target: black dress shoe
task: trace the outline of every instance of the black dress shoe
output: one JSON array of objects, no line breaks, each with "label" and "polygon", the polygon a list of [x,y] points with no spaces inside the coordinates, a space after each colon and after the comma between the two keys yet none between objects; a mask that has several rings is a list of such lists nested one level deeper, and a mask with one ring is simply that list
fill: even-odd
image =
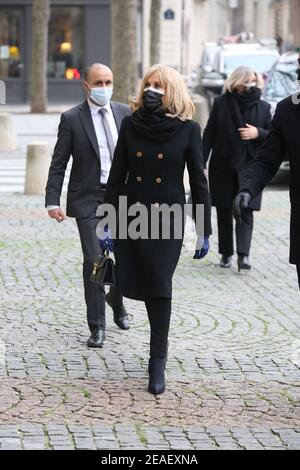
[{"label": "black dress shoe", "polygon": [[92,332],[90,337],[87,342],[88,347],[93,348],[102,348],[105,340],[105,331],[101,329],[97,329]]},{"label": "black dress shoe", "polygon": [[165,368],[166,358],[162,357],[155,357],[151,356],[149,360],[149,368],[148,366],[149,373],[149,380],[148,391],[152,394],[156,395],[161,394],[165,391],[165,371],[164,373]]},{"label": "black dress shoe", "polygon": [[223,268],[230,268],[231,266],[232,260],[232,256],[222,255],[220,263],[220,267]]},{"label": "black dress shoe", "polygon": [[249,262],[248,256],[244,255],[238,255],[238,271],[240,272],[242,270],[251,270],[251,266]]},{"label": "black dress shoe", "polygon": [[117,326],[121,329],[123,330],[127,330],[130,328],[130,324],[127,312],[123,304],[119,306],[114,306],[112,305],[110,297],[108,293],[105,298],[108,305],[113,309],[114,321]]}]

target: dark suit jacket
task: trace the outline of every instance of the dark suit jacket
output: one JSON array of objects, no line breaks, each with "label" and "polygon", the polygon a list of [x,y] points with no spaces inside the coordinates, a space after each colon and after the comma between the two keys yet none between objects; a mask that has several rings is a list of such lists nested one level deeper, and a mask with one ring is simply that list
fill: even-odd
[{"label": "dark suit jacket", "polygon": [[[47,183],[45,205],[56,205],[60,206],[60,199],[66,167],[72,154],[73,161],[68,188],[67,197],[67,215],[70,217],[80,218],[89,216],[99,204],[101,163],[98,144],[91,114],[88,102],[84,101],[83,103],[69,110],[62,114],[58,132],[58,138],[54,150]],[[130,115],[130,110],[128,106],[120,103],[111,102],[111,106],[118,130],[119,130],[124,117]]]},{"label": "dark suit jacket", "polygon": [[270,133],[256,158],[250,165],[247,172],[240,185],[240,190],[248,190],[254,198],[274,176],[278,170],[287,152],[290,163],[290,189],[291,211],[291,238],[290,261],[293,264],[300,264],[300,162],[300,105],[294,104],[290,96],[278,104],[272,123]]}]

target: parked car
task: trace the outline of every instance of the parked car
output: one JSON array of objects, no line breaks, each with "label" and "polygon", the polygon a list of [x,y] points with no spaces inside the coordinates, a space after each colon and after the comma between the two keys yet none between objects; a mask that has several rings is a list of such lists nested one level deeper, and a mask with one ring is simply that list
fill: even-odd
[{"label": "parked car", "polygon": [[[274,115],[278,102],[299,90],[299,84],[297,80],[297,65],[298,53],[294,52],[288,52],[283,54],[273,66],[266,80],[263,92],[263,98],[271,104],[272,115],[273,113]],[[289,161],[287,155],[280,168],[280,173],[285,172],[289,172]]]},{"label": "parked car", "polygon": [[197,93],[201,92],[199,86],[199,77],[202,70],[205,74],[211,72],[215,56],[218,51],[221,47],[215,42],[207,42],[204,46],[201,61],[198,67],[193,70],[188,78],[187,84],[189,88],[193,91]]},{"label": "parked car", "polygon": [[221,94],[223,89],[225,80],[238,66],[247,66],[265,75],[266,76],[280,56],[277,48],[265,47],[257,42],[250,42],[248,43],[226,44],[219,46],[215,53],[214,59],[212,64],[205,67],[201,67],[196,91],[206,96],[211,107],[215,97]]},{"label": "parked car", "polygon": [[299,85],[297,81],[297,65],[298,53],[294,52],[287,52],[282,55],[274,65],[270,71],[266,80],[263,92],[263,98],[271,104],[272,109],[272,113],[274,113],[278,102],[297,91],[299,89]]}]

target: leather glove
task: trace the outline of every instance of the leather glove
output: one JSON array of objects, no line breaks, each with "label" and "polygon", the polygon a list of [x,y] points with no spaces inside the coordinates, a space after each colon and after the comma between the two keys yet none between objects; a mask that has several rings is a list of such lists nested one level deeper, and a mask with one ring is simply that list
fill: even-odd
[{"label": "leather glove", "polygon": [[210,248],[209,236],[205,237],[204,236],[204,240],[202,237],[198,237],[196,247],[195,253],[193,259],[201,259],[205,257],[208,253]]},{"label": "leather glove", "polygon": [[99,238],[99,243],[101,248],[103,252],[107,250],[111,252],[113,252],[113,241],[111,238],[111,232],[107,225],[103,230],[101,235]]},{"label": "leather glove", "polygon": [[233,204],[233,214],[236,221],[237,222],[242,223],[242,213],[243,209],[249,208],[248,207],[251,200],[251,194],[247,191],[241,191],[235,198]]}]

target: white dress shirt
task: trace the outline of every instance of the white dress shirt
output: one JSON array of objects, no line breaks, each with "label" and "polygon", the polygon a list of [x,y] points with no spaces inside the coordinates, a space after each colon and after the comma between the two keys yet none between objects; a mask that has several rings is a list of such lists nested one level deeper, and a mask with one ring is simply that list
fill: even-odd
[{"label": "white dress shirt", "polygon": [[[103,123],[102,118],[99,112],[101,107],[95,104],[88,100],[91,112],[93,122],[98,143],[100,156],[101,160],[101,175],[100,182],[106,185],[108,178],[111,167],[112,159],[113,155],[111,158]],[[112,111],[110,103],[102,107],[106,109],[106,117],[109,123],[110,128],[111,132],[115,145],[116,145],[118,138],[118,132],[114,117]]]},{"label": "white dress shirt", "polygon": [[[96,105],[88,99],[88,102],[90,109],[95,131],[99,148],[99,152],[101,161],[101,168],[100,183],[105,184],[107,183],[112,161],[103,124],[102,117],[99,112],[101,106]],[[111,132],[115,145],[116,145],[118,138],[118,132],[114,117],[112,111],[110,103],[102,107],[106,109],[106,116],[109,123],[110,128]],[[47,210],[52,210],[58,208],[58,206],[51,205],[47,206]]]}]

